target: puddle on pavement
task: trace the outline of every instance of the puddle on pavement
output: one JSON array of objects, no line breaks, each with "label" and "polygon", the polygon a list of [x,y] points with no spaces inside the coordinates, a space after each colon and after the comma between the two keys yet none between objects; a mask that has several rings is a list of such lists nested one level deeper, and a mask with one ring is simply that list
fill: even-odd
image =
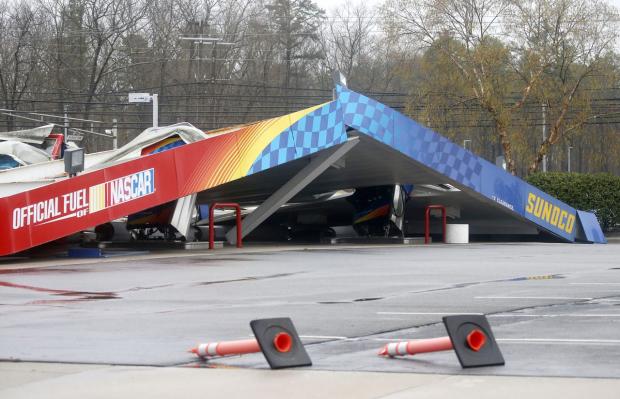
[{"label": "puddle on pavement", "polygon": [[360,302],[373,301],[385,299],[386,298],[380,297],[370,297],[368,298],[364,298],[354,299],[353,302]]},{"label": "puddle on pavement", "polygon": [[320,304],[331,305],[336,304],[350,304],[358,302],[364,302],[382,300],[386,298],[382,297],[368,297],[366,298],[360,298],[351,300],[335,301],[319,301],[315,303]]}]

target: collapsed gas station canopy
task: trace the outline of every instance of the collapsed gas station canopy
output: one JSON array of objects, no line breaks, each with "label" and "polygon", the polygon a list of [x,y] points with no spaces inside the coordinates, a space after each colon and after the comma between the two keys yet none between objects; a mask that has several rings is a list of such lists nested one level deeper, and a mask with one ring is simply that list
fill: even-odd
[{"label": "collapsed gas station canopy", "polygon": [[205,139],[166,151],[88,170],[73,179],[62,178],[0,199],[0,228],[7,234],[0,244],[0,256],[13,253],[167,202],[196,194],[198,202],[233,200],[239,202],[270,202],[275,193],[287,188],[288,194],[281,198],[318,194],[335,190],[391,184],[412,184],[417,188],[432,187],[430,196],[419,195],[413,198],[413,206],[423,207],[437,202],[455,209],[459,219],[471,225],[473,231],[492,233],[512,229],[516,231],[543,231],[562,241],[602,243],[606,241],[594,215],[571,207],[394,110],[370,98],[338,85],[332,101],[287,115],[210,134]]}]

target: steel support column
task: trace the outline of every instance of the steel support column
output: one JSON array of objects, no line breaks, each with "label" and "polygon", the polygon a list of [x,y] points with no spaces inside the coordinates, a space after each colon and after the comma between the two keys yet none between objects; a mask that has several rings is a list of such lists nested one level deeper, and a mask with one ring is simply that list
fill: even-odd
[{"label": "steel support column", "polygon": [[[242,224],[242,232],[244,237],[256,228],[266,219],[274,213],[283,205],[302,190],[328,168],[340,159],[359,143],[359,138],[349,138],[347,142],[338,147],[321,151],[311,158],[310,162],[292,178],[268,198],[253,212],[245,217]],[[226,235],[226,239],[232,244],[236,243],[236,228],[232,228]]]},{"label": "steel support column", "polygon": [[174,227],[185,237],[188,238],[189,233],[191,225],[192,217],[195,207],[196,197],[196,193],[177,199],[173,215],[170,223]]}]

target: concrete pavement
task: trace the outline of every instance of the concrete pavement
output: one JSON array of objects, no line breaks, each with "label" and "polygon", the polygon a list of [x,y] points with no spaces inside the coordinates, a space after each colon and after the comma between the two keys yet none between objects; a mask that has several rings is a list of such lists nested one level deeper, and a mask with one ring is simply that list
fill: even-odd
[{"label": "concrete pavement", "polygon": [[172,397],[193,398],[215,397],[232,399],[239,398],[356,398],[360,399],[443,398],[477,399],[543,398],[581,399],[585,397],[617,399],[620,388],[620,379],[604,379],[476,376],[366,372],[346,372],[283,370],[274,371],[243,369],[202,369],[146,367],[58,365],[25,363],[0,363],[0,375],[4,378],[22,378],[11,387],[0,388],[0,396],[5,399],[58,398],[66,399],[103,398],[168,398]]},{"label": "concrete pavement", "polygon": [[[545,396],[584,397],[586,392],[596,392],[595,397],[617,397],[620,359],[620,246],[521,243],[503,244],[438,245],[424,246],[248,247],[241,251],[231,248],[202,253],[171,252],[96,260],[49,259],[41,261],[0,262],[0,360],[0,397],[37,397],[37,391],[71,398],[70,386],[77,392],[118,396],[184,392],[184,396],[212,388],[220,397],[254,397],[283,390],[269,397],[409,397],[416,393],[426,397],[487,397]],[[486,313],[506,360],[506,366],[462,370],[453,352],[427,354],[404,359],[386,359],[375,355],[385,342],[445,335],[441,316],[462,313]],[[291,316],[314,363],[312,368],[271,372],[261,354],[199,362],[185,351],[200,341],[249,338],[249,320],[277,316]],[[293,384],[303,388],[295,395],[286,390]]]}]

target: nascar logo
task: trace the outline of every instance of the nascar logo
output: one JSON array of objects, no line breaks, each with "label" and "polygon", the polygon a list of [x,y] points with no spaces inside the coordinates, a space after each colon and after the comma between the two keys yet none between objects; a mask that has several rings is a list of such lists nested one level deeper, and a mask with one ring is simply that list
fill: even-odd
[{"label": "nascar logo", "polygon": [[89,188],[89,212],[92,213],[136,199],[154,193],[155,191],[154,168],[142,171],[106,182]]}]

